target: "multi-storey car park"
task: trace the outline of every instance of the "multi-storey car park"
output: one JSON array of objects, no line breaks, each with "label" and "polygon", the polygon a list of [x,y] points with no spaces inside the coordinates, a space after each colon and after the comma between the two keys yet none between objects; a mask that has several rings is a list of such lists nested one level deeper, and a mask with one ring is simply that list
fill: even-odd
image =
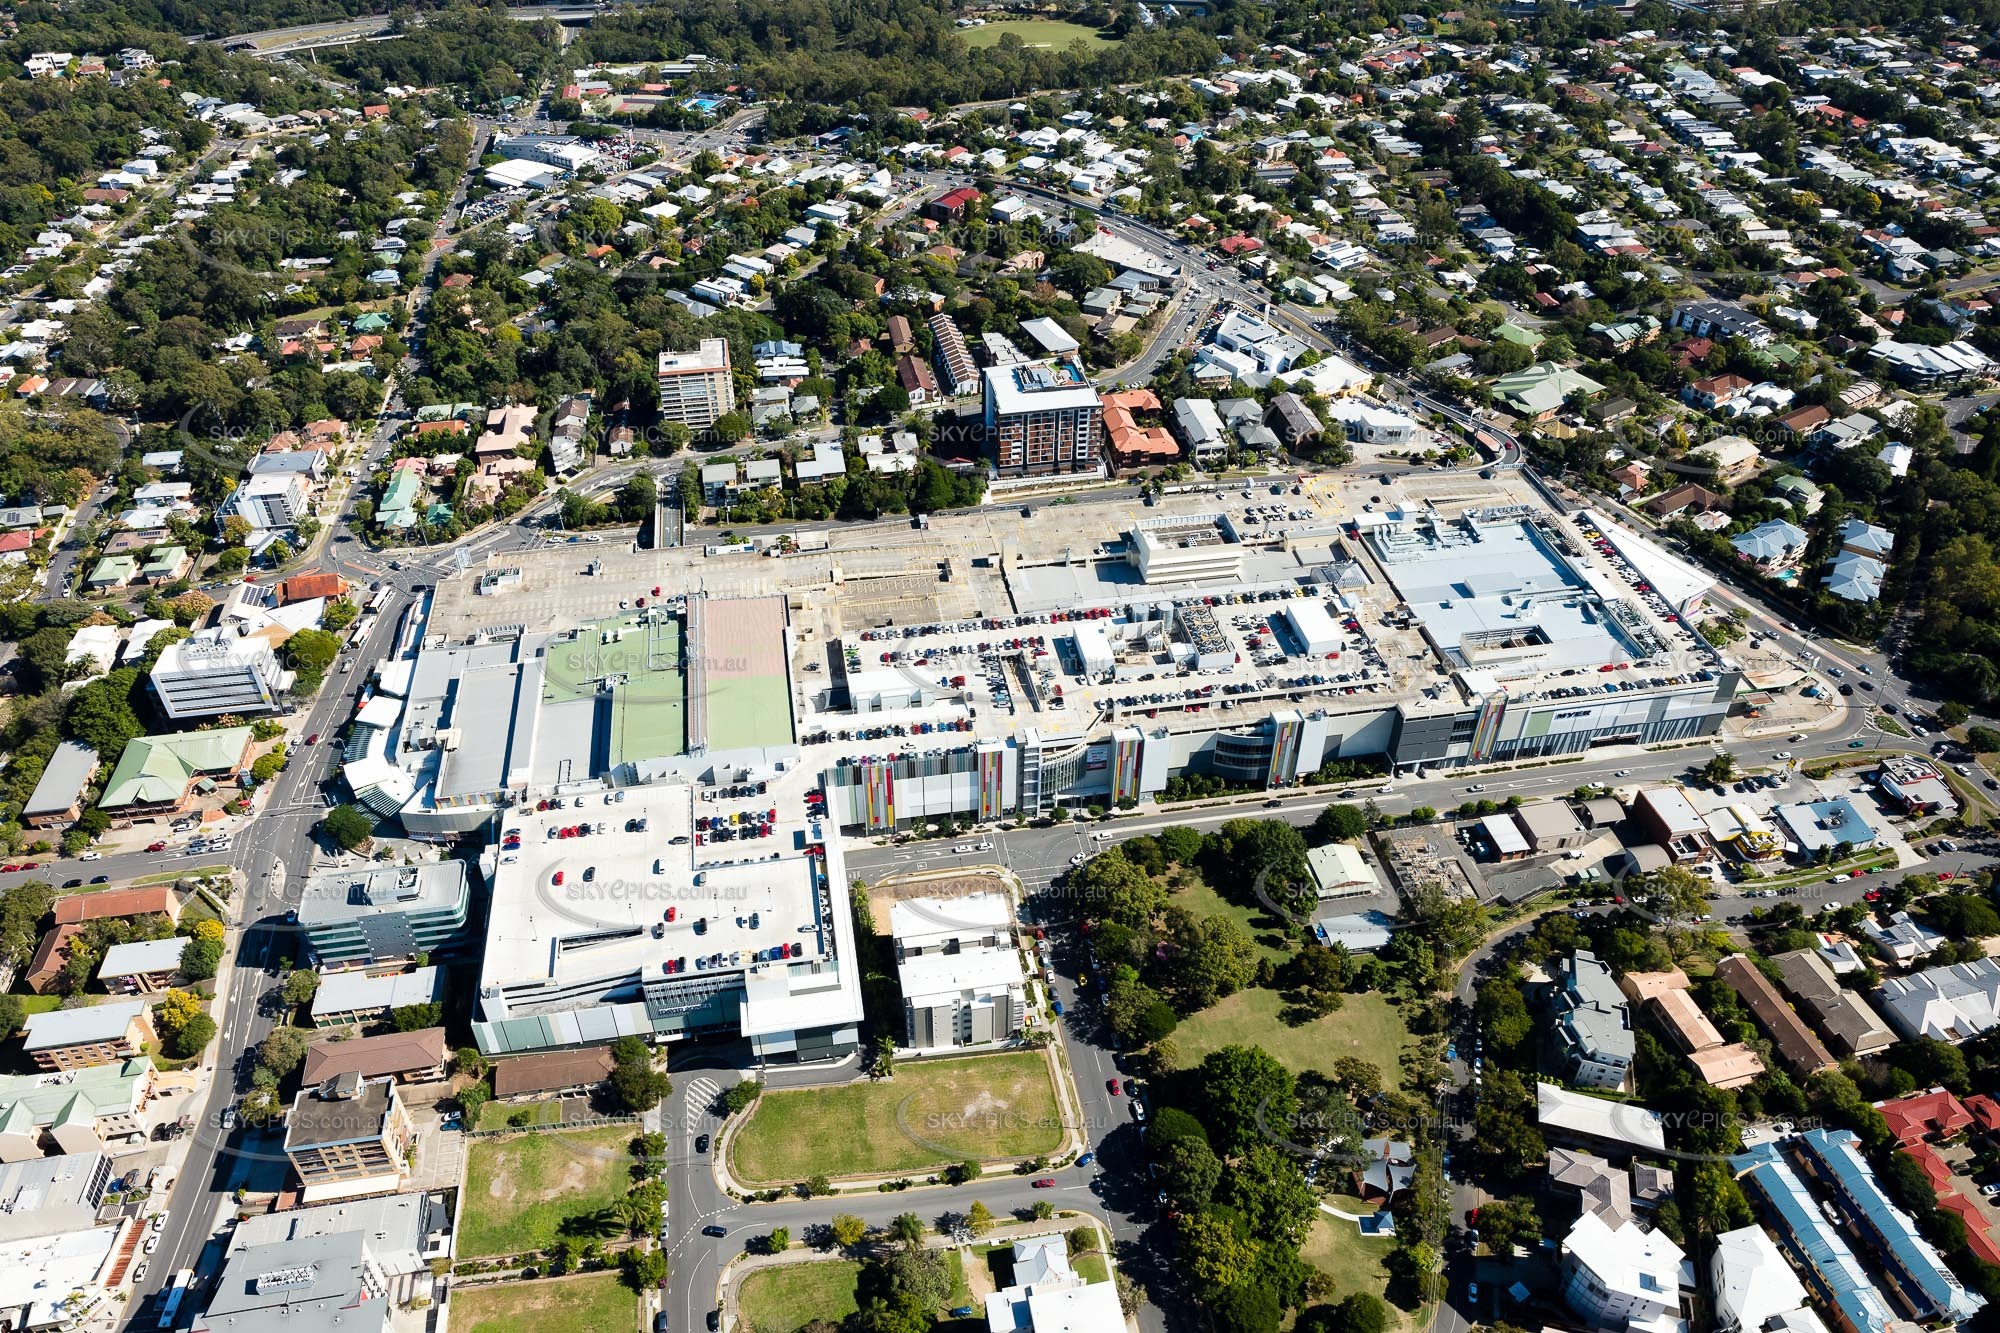
[{"label": "multi-storey car park", "polygon": [[924,529],[869,524],[767,546],[646,550],[570,542],[501,558],[443,580],[400,628],[398,651],[367,686],[346,742],[346,776],[358,798],[419,836],[489,835],[496,847],[477,1029],[482,1048],[501,1053],[571,1045],[615,1035],[747,1034],[767,1058],[850,1048],[859,1012],[838,831],[889,832],[947,815],[994,822],[1154,796],[1174,774],[1200,771],[1259,788],[1295,785],[1335,759],[1378,759],[1392,774],[1714,734],[1742,676],[1680,616],[1707,581],[1657,547],[1553,510],[1525,480],[1452,474],[1231,491],[1041,509],[1030,526],[1011,506],[932,518]]}]

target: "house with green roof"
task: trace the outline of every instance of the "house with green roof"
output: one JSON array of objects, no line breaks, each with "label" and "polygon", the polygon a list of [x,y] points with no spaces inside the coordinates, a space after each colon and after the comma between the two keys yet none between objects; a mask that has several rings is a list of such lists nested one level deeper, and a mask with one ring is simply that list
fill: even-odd
[{"label": "house with green roof", "polygon": [[400,529],[414,526],[418,520],[414,506],[421,493],[421,483],[415,471],[405,468],[393,473],[385,487],[382,498],[375,511],[375,518],[378,524],[386,528]]},{"label": "house with green roof", "polygon": [[87,591],[98,592],[124,587],[132,581],[138,572],[138,564],[133,556],[123,553],[104,557],[97,561],[85,578],[84,586]]},{"label": "house with green roof", "polygon": [[1491,386],[1495,399],[1517,414],[1538,421],[1553,417],[1573,395],[1591,397],[1602,391],[1603,385],[1580,372],[1545,360],[1498,379]]},{"label": "house with green roof", "polygon": [[353,322],[351,328],[354,334],[384,333],[391,328],[392,322],[388,316],[380,312],[367,312],[357,317]]},{"label": "house with green roof", "polygon": [[247,770],[254,738],[251,727],[243,726],[135,738],[125,746],[98,804],[120,826],[144,819],[181,813],[196,794],[214,790],[216,778]]},{"label": "house with green roof", "polygon": [[139,578],[150,585],[155,585],[173,582],[187,573],[192,561],[185,547],[178,545],[168,545],[152,549],[139,571]]},{"label": "house with green roof", "polygon": [[1544,340],[1542,335],[1508,322],[1503,322],[1493,330],[1492,341],[1509,343],[1532,351],[1540,346]]}]

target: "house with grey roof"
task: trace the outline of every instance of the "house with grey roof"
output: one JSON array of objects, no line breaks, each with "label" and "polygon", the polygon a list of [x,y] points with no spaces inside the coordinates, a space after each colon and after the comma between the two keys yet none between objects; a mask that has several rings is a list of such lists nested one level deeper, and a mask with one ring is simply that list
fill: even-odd
[{"label": "house with grey roof", "polygon": [[1731,544],[1741,558],[1769,571],[1793,566],[1803,555],[1810,537],[1803,529],[1787,521],[1775,519],[1766,522],[1731,539]]}]

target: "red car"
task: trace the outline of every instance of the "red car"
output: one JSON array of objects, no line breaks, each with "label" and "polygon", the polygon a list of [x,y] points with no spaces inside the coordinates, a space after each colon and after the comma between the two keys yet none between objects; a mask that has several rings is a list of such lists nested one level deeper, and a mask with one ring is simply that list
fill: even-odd
[{"label": "red car", "polygon": [[12,873],[23,869],[19,864],[9,863],[4,865],[0,865],[0,873]]},{"label": "red car", "polygon": [[1055,1178],[1043,1177],[1032,1182],[1032,1187],[1038,1189],[1044,1189],[1053,1188],[1056,1184]]},{"label": "red car", "polygon": [[163,841],[159,841],[148,845],[146,849],[149,852],[160,852],[166,850],[167,844]]},{"label": "red car", "polygon": [[554,872],[552,879],[552,884],[556,886],[562,885],[564,881],[564,873],[561,869]]},{"label": "red car", "polygon": [[1120,1095],[1121,1089],[1120,1080],[1115,1077],[1107,1079],[1107,1088],[1111,1095],[1116,1096]]},{"label": "red car", "polygon": [[317,744],[320,738],[320,734],[316,732],[308,736],[305,742],[308,746]]}]

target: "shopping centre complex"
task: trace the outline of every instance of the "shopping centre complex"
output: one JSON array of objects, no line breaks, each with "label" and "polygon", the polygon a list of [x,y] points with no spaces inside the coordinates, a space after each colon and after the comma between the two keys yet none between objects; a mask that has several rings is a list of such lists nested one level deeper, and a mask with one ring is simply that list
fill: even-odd
[{"label": "shopping centre complex", "polygon": [[1189,771],[1259,788],[1294,785],[1338,759],[1375,760],[1395,774],[1714,734],[1739,688],[1740,671],[1683,620],[1709,580],[1655,545],[1555,509],[1522,477],[1433,472],[1257,485],[1142,501],[1123,496],[1041,507],[1030,524],[1011,506],[722,547],[657,549],[570,542],[497,558],[444,580],[410,615],[348,731],[345,774],[360,800],[418,837],[484,833],[498,845],[481,999],[481,1045],[498,1052],[566,1046],[612,1034],[741,1030],[772,1056],[851,1044],[860,1001],[848,940],[838,832],[887,833],[943,817],[995,821],[1143,799]]}]

